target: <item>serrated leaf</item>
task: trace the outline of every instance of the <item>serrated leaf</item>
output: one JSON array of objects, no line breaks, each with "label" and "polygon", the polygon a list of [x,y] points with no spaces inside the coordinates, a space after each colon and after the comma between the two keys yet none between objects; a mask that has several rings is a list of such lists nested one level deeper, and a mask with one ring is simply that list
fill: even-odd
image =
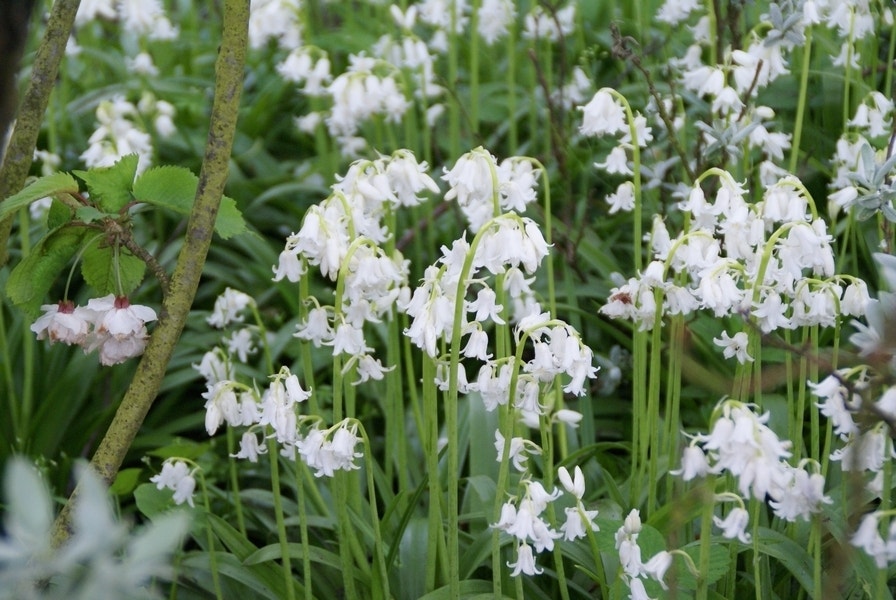
[{"label": "serrated leaf", "polygon": [[110,213],[117,213],[132,200],[131,190],[133,186],[139,160],[137,154],[130,154],[123,157],[111,166],[105,167],[97,167],[84,171],[74,171],[75,175],[84,181],[90,193],[90,200],[103,211]]},{"label": "serrated leaf", "polygon": [[235,200],[225,195],[222,199],[215,223],[215,230],[221,238],[227,239],[247,231],[246,224],[242,214],[237,207]]},{"label": "serrated leaf", "polygon": [[[133,193],[136,200],[171,210],[183,215],[189,215],[193,205],[198,184],[198,177],[186,168],[170,165],[165,165],[149,169],[136,180],[133,187]],[[224,240],[246,231],[246,225],[241,212],[238,209],[234,200],[225,196],[221,202],[215,224],[215,230]]]},{"label": "serrated leaf", "polygon": [[75,210],[75,215],[77,219],[85,223],[89,223],[95,221],[100,220],[110,215],[91,206],[85,206]]},{"label": "serrated leaf", "polygon": [[71,208],[63,203],[55,199],[53,199],[46,217],[48,229],[55,229],[70,222],[73,217],[73,212]]},{"label": "serrated leaf", "polygon": [[63,271],[82,245],[87,230],[82,227],[67,225],[51,231],[41,239],[28,255],[11,271],[6,287],[6,292],[11,301],[25,311],[29,318],[34,318],[40,311],[40,307],[57,276]]},{"label": "serrated leaf", "polygon": [[61,193],[77,193],[79,189],[78,182],[68,173],[61,172],[38,179],[24,188],[19,192],[0,203],[0,219],[28,205],[36,200]]},{"label": "serrated leaf", "polygon": [[98,296],[105,296],[109,294],[124,295],[130,294],[141,282],[145,273],[145,263],[122,248],[119,249],[117,260],[114,249],[110,247],[100,247],[96,244],[92,244],[85,250],[81,260],[81,269],[83,277],[86,283],[97,291]]}]

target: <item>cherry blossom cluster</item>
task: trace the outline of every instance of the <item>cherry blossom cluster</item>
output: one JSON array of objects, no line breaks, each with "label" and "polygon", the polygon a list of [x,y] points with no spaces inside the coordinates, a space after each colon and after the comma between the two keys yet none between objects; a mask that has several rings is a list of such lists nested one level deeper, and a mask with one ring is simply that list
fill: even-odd
[{"label": "cherry blossom cluster", "polygon": [[767,424],[770,413],[757,415],[750,405],[732,400],[723,400],[715,410],[715,416],[710,433],[694,435],[691,443],[684,451],[681,468],[673,473],[679,475],[686,481],[709,474],[731,474],[737,481],[738,489],[743,497],[767,500],[775,515],[787,521],[808,520],[811,515],[820,512],[822,505],[832,501],[823,494],[825,481],[815,461],[803,460],[796,468],[786,461],[791,455],[789,441],[781,440]]},{"label": "cherry blossom cluster", "polygon": [[540,574],[544,571],[535,563],[535,553],[553,550],[555,540],[562,539],[570,541],[586,537],[590,531],[594,532],[600,530],[594,520],[599,512],[585,509],[582,499],[585,490],[584,475],[577,465],[572,476],[564,466],[559,469],[558,476],[566,492],[575,499],[575,506],[565,508],[566,520],[557,531],[545,518],[544,513],[549,504],[563,496],[563,491],[557,488],[549,493],[540,482],[524,478],[520,483],[524,491],[520,498],[512,498],[503,504],[499,521],[491,526],[502,531],[516,539],[517,562],[508,562],[508,567],[512,568],[511,576]]},{"label": "cherry blossom cluster", "polygon": [[130,303],[127,297],[111,294],[101,298],[90,299],[85,307],[76,306],[71,300],[63,300],[55,304],[41,305],[44,314],[29,327],[36,335],[38,340],[48,339],[51,344],[58,342],[82,347],[86,354],[98,349],[101,364],[109,366],[143,354],[149,335],[145,324],[157,320],[156,312],[150,307]]}]

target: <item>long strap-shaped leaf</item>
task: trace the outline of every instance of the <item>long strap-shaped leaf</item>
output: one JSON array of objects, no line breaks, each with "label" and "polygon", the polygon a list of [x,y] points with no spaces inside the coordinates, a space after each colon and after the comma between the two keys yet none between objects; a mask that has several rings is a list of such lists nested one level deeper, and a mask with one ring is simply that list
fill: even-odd
[{"label": "long strap-shaped leaf", "polygon": [[[91,465],[109,484],[113,481],[159,389],[168,363],[185,324],[195,295],[212,237],[216,218],[227,177],[242,88],[248,33],[249,0],[224,0],[222,43],[216,63],[216,85],[208,138],[195,201],[188,222],[184,241],[171,281],[170,293],[164,302],[159,320],[130,385],[113,420],[91,461]],[[54,545],[60,546],[70,535],[70,516],[78,494],[77,488],[55,523],[53,535]]]}]

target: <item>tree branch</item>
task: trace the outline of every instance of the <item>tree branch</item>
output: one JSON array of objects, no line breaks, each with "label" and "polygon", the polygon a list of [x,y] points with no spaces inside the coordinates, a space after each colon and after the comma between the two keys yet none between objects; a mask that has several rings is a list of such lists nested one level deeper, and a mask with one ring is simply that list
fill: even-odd
[{"label": "tree branch", "polygon": [[[37,51],[32,69],[32,77],[22,103],[0,172],[0,201],[21,190],[25,182],[32,163],[34,151],[50,95],[57,78],[58,71],[80,2],[80,0],[57,0],[53,5],[43,40]],[[8,243],[12,225],[13,214],[0,221],[0,267],[6,264],[8,257]]]}]

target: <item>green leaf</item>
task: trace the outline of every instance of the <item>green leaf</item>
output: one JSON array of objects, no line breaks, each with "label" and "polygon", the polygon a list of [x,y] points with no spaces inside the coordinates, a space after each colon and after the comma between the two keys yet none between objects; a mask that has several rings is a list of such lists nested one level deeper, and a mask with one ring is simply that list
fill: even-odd
[{"label": "green leaf", "polygon": [[75,210],[75,217],[82,222],[87,223],[100,220],[110,215],[109,214],[99,210],[92,206],[85,206]]},{"label": "green leaf", "polygon": [[139,468],[127,468],[118,472],[115,479],[109,489],[110,493],[119,496],[129,495],[136,487],[143,469]]},{"label": "green leaf", "polygon": [[117,213],[132,200],[131,190],[137,170],[138,162],[138,154],[130,154],[123,157],[111,166],[105,167],[97,167],[84,171],[73,171],[75,175],[84,181],[90,193],[90,200],[103,211],[109,213]]},{"label": "green leaf", "polygon": [[813,576],[813,560],[805,548],[779,532],[761,526],[758,530],[759,544],[759,551],[779,560],[782,565],[789,570],[794,577],[806,591],[809,597],[820,597],[814,589]]},{"label": "green leaf", "polygon": [[87,230],[82,227],[67,225],[49,232],[11,272],[6,287],[6,292],[11,301],[25,311],[29,318],[35,318],[40,311],[40,307],[47,295],[55,279],[65,268],[81,247]]},{"label": "green leaf", "polygon": [[[166,165],[149,169],[136,180],[133,187],[134,196],[138,201],[169,209],[183,215],[188,215],[192,207],[198,184],[198,178],[190,170],[178,166]],[[222,238],[226,239],[246,231],[246,224],[234,200],[225,196],[221,202],[214,229]]]},{"label": "green leaf", "polygon": [[[461,597],[473,599],[474,598],[494,598],[493,585],[492,581],[471,579],[461,581],[459,587]],[[440,600],[452,598],[450,587],[446,585],[431,592],[421,597],[421,600]],[[502,594],[502,598],[508,598],[510,597]]]},{"label": "green leaf", "polygon": [[36,200],[61,193],[76,193],[80,190],[77,181],[68,173],[59,172],[36,180],[16,194],[8,198],[0,204],[0,219],[28,205]]},{"label": "green leaf", "polygon": [[[712,585],[729,572],[732,558],[732,550],[736,554],[747,548],[734,541],[729,541],[715,535],[710,547],[708,571],[704,576],[708,585]],[[677,567],[679,588],[687,590],[697,590],[697,580],[687,567],[686,563],[678,557],[674,560]],[[683,549],[692,559],[696,565],[700,565],[700,541],[686,545]]]},{"label": "green leaf", "polygon": [[210,442],[200,443],[186,441],[175,443],[147,452],[147,454],[165,459],[168,458],[177,457],[194,460],[210,449]]},{"label": "green leaf", "polygon": [[74,215],[74,211],[70,207],[55,199],[53,199],[46,217],[47,226],[49,229],[53,229],[69,223],[72,219]]},{"label": "green leaf", "polygon": [[236,235],[247,232],[247,228],[241,212],[239,210],[234,199],[224,196],[221,201],[219,211],[216,217],[215,226],[215,230],[222,239],[228,239]]},{"label": "green leaf", "polygon": [[145,516],[152,520],[170,509],[173,503],[171,491],[167,489],[159,490],[154,483],[145,483],[138,486],[134,491],[134,497],[138,510]]},{"label": "green leaf", "polygon": [[139,285],[143,278],[146,266],[142,260],[134,256],[121,247],[118,252],[117,263],[114,249],[110,247],[101,247],[97,244],[92,244],[85,251],[82,257],[81,266],[82,275],[86,283],[97,291],[99,296],[105,296],[109,294],[128,295]]}]

